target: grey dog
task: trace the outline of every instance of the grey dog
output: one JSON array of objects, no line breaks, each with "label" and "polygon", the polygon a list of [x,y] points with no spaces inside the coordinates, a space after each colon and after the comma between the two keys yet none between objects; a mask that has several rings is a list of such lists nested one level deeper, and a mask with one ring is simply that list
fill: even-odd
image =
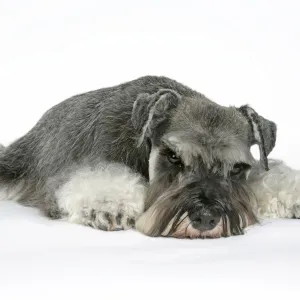
[{"label": "grey dog", "polygon": [[[268,155],[276,144],[276,124],[264,118],[247,105],[240,107],[224,107],[213,102],[202,94],[166,77],[147,76],[116,86],[97,90],[74,96],[51,108],[27,134],[0,151],[0,184],[21,203],[38,208],[51,218],[65,218],[71,221],[106,230],[119,230],[133,227],[150,236],[199,237],[217,237],[244,233],[243,229],[257,220],[251,204],[253,193],[248,182],[249,171],[259,165],[263,171],[268,172]],[[250,149],[253,144],[259,145],[261,159],[259,163],[253,158]]]}]

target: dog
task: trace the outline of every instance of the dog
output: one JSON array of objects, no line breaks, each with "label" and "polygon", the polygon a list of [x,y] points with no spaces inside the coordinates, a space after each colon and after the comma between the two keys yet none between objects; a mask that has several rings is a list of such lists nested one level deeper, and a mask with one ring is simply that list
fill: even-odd
[{"label": "dog", "polygon": [[[134,228],[148,236],[168,236],[180,238],[213,238],[242,234],[245,228],[257,222],[263,216],[299,217],[298,198],[287,201],[284,196],[275,206],[263,180],[271,173],[281,177],[284,168],[289,171],[288,167],[277,161],[269,163],[268,157],[276,143],[277,127],[275,123],[263,117],[247,104],[241,107],[225,107],[217,104],[202,94],[170,78],[154,76],[146,76],[116,86],[92,91],[69,98],[48,110],[28,133],[0,151],[0,186],[6,190],[6,198],[15,199],[21,204],[38,208],[47,216],[53,219],[64,219],[103,230],[112,231]],[[260,161],[255,160],[250,152],[253,145],[259,145]]]}]

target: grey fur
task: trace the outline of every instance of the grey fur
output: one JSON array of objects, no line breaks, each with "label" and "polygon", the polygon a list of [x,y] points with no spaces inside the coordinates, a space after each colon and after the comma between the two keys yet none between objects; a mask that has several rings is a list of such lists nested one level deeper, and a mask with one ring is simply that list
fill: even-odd
[{"label": "grey fur", "polygon": [[0,144],[0,155],[3,151],[4,153],[5,147],[4,146]]},{"label": "grey fur", "polygon": [[[276,138],[276,124],[256,114],[254,119],[249,117],[250,108],[223,107],[213,102],[201,94],[175,81],[165,77],[146,76],[117,86],[97,90],[75,96],[64,101],[48,110],[28,133],[4,149],[0,149],[0,184],[8,184],[12,186],[22,183],[24,187],[21,194],[20,201],[26,204],[38,207],[47,215],[57,219],[61,216],[56,203],[55,192],[70,176],[71,170],[81,165],[96,165],[104,161],[122,163],[148,179],[149,167],[148,163],[151,149],[168,146],[184,161],[185,169],[182,176],[178,176],[179,171],[172,171],[162,154],[156,169],[161,182],[154,180],[146,201],[146,208],[151,207],[163,194],[166,201],[160,205],[161,211],[165,211],[172,203],[170,196],[175,189],[179,194],[192,182],[198,182],[201,190],[208,179],[220,192],[227,196],[219,200],[227,203],[237,214],[230,214],[236,224],[240,210],[252,217],[251,210],[247,205],[247,197],[241,197],[238,201],[236,195],[246,194],[245,189],[240,190],[240,187],[245,185],[245,180],[241,179],[241,185],[229,180],[227,175],[237,162],[253,164],[250,147],[257,142],[261,147],[262,161],[273,150]],[[160,218],[149,234],[161,233],[165,223],[182,210],[178,201],[174,213],[165,218],[162,213]],[[256,138],[253,132],[253,126],[259,124],[260,139]],[[222,211],[228,215],[229,207]],[[238,233],[241,225],[237,225]],[[230,182],[230,186],[223,187]]]}]

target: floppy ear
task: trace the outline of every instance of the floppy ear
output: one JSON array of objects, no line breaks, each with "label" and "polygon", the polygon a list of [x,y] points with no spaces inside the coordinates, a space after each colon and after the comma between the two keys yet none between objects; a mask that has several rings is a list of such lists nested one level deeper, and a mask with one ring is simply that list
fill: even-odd
[{"label": "floppy ear", "polygon": [[152,136],[155,129],[166,120],[167,120],[170,115],[171,111],[176,108],[181,98],[179,94],[172,90],[168,89],[160,89],[157,93],[151,94],[145,93],[138,95],[138,96],[133,105],[133,108],[131,120],[134,128],[140,136],[138,146],[140,146],[145,138]]},{"label": "floppy ear", "polygon": [[258,144],[260,152],[260,158],[261,162],[266,170],[269,170],[267,157],[273,149],[276,143],[277,127],[275,123],[262,117],[253,109],[247,105],[241,107],[237,109],[242,113],[247,120],[249,125],[249,142],[250,146],[255,145],[253,144]]}]

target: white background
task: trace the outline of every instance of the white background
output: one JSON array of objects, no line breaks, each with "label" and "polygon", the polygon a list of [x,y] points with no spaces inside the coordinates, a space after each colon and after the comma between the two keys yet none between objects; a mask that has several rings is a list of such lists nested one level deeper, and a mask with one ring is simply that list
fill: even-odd
[{"label": "white background", "polygon": [[199,91],[220,104],[233,105],[250,104],[261,114],[275,121],[278,125],[278,142],[272,156],[281,158],[294,166],[300,167],[298,158],[299,144],[298,124],[297,120],[300,95],[299,83],[300,77],[300,27],[299,23],[300,7],[299,1],[230,1],[131,1],[75,1],[57,0],[45,1],[7,1],[1,0],[0,13],[0,99],[1,103],[0,116],[0,141],[6,144],[27,132],[36,122],[44,111],[53,105],[75,94],[116,84],[145,75],[164,75],[175,79]]},{"label": "white background", "polygon": [[[0,142],[6,145],[27,132],[47,109],[66,98],[75,94],[116,84],[146,75],[165,75],[190,86],[218,103],[226,105],[240,105],[248,103],[260,113],[278,124],[278,136],[277,145],[271,156],[285,160],[291,167],[300,168],[298,123],[300,91],[299,85],[300,75],[300,1],[266,1],[262,0],[240,1],[188,1],[134,1],[130,0],[118,1],[18,0],[12,1],[0,0]],[[190,295],[197,299],[222,297],[221,288],[228,289],[228,297],[238,296],[242,299],[253,292],[253,297],[260,299],[261,292],[265,292],[270,296],[288,295],[296,290],[295,282],[299,284],[299,267],[300,246],[295,240],[300,237],[299,226],[295,229],[295,221],[275,223],[266,232],[256,229],[250,237],[239,237],[217,242],[205,241],[201,244],[183,244],[172,241],[145,239],[132,233],[116,233],[95,242],[96,233],[91,233],[90,243],[81,239],[88,231],[66,227],[58,230],[60,224],[47,223],[32,212],[27,216],[28,211],[5,205],[0,215],[5,222],[0,225],[0,247],[4,251],[0,263],[0,276],[7,279],[0,284],[1,299],[46,299],[44,294],[53,295],[48,299],[54,299],[65,292],[65,298],[88,295],[98,299],[111,299],[115,296],[122,297],[118,284],[125,286],[133,298],[146,298],[159,287],[165,287],[165,299]],[[127,261],[128,255],[145,263],[144,274],[154,274],[135,284],[133,279],[128,279],[131,260]],[[111,293],[107,291],[108,284],[105,280],[109,265],[114,269],[122,261],[128,268],[111,279],[115,280]],[[68,241],[69,231],[75,242],[77,235],[79,246],[59,248],[62,241]],[[50,272],[49,278],[40,275],[41,271]],[[175,271],[180,273],[188,276],[185,282]],[[49,239],[43,235],[46,226],[49,231]],[[60,272],[66,257],[68,267]],[[201,283],[206,282],[206,297]],[[136,248],[130,253],[132,240]],[[56,249],[53,257],[49,247]],[[37,242],[35,236],[41,239],[42,245]],[[91,265],[84,265],[85,257]],[[119,256],[114,262],[113,253]],[[175,261],[179,261],[181,266],[176,267]],[[107,292],[103,293],[103,282]],[[229,275],[224,271],[232,269]],[[175,290],[172,282],[178,284]],[[97,233],[98,238],[105,233]],[[82,274],[78,278],[73,274]]]}]

